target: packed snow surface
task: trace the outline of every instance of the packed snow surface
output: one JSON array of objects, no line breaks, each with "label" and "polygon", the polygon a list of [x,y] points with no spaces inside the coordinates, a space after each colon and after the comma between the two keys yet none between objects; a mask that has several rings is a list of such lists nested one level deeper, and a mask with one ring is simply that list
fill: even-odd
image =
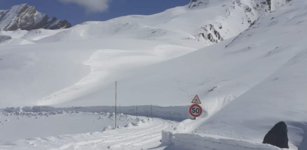
[{"label": "packed snow surface", "polygon": [[101,112],[97,113],[69,111],[60,111],[56,112],[40,112],[4,113],[1,115],[0,128],[1,133],[0,138],[0,150],[11,150],[22,149],[35,150],[60,149],[64,150],[75,149],[86,149],[90,150],[99,149],[128,149],[153,148],[160,145],[161,133],[162,130],[171,130],[176,124],[176,122],[153,118],[139,117],[122,114],[117,114],[117,128],[114,127],[114,113],[107,113]]},{"label": "packed snow surface", "polygon": [[[101,131],[106,127],[110,126],[114,127],[114,113],[106,113],[102,112],[98,113],[82,112],[77,112],[59,111],[57,112],[51,112],[21,113],[15,114],[11,113],[7,113],[1,114],[0,133],[1,131],[0,140],[2,142],[15,141],[20,139],[24,139],[40,137],[54,136],[66,134],[71,134]],[[131,116],[127,115],[123,115],[119,114],[118,119],[117,125],[122,127],[128,124],[135,122],[136,117]]]}]

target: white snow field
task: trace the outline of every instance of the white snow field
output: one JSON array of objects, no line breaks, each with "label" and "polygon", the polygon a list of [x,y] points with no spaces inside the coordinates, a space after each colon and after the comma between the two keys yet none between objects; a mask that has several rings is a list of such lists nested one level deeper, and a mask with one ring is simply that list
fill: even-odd
[{"label": "white snow field", "polygon": [[152,119],[143,117],[135,117],[121,114],[117,115],[118,119],[117,124],[117,129],[114,131],[114,114],[106,113],[72,112],[56,112],[48,113],[44,112],[30,113],[7,113],[0,118],[6,121],[1,122],[0,129],[1,133],[0,140],[0,150],[8,150],[25,149],[32,150],[55,149],[59,150],[82,149],[134,149],[158,147],[160,144],[159,140],[161,139],[161,130],[168,130],[173,128],[176,124],[176,122],[166,121],[156,118]]},{"label": "white snow field", "polygon": [[[111,83],[135,73],[136,69],[184,55],[197,49],[232,37],[237,35],[249,27],[251,23],[261,16],[269,13],[269,7],[265,0],[257,1],[250,0],[238,1],[219,0],[210,2],[204,1],[202,6],[196,7],[183,6],[167,10],[161,13],[148,16],[129,16],[117,18],[103,22],[87,22],[77,25],[72,28],[52,31],[42,29],[30,31],[18,31],[1,32],[1,34],[12,38],[1,43],[0,47],[1,67],[1,79],[0,93],[3,97],[0,102],[2,107],[11,106],[40,105],[52,105],[61,104],[65,102],[87,100],[86,105],[93,105],[93,101],[106,105],[113,104],[113,94],[107,94],[114,91],[109,88]],[[177,105],[188,105],[181,102],[187,96],[168,94],[166,90],[161,93],[156,94],[142,103],[134,104],[152,104],[166,106],[171,105],[159,97],[166,98],[175,98]],[[175,75],[169,79],[172,83],[171,87],[162,85],[165,89],[176,88],[181,94],[185,89]],[[135,102],[139,102],[143,95],[130,93]],[[206,78],[202,79],[204,83],[215,78],[208,74]],[[121,105],[134,105],[128,100],[123,100]],[[176,66],[180,66],[186,61],[176,60],[181,62]],[[119,90],[128,84],[120,84]],[[221,69],[217,69],[214,74],[219,74]],[[155,84],[147,87],[156,88]],[[209,53],[204,57],[212,57]],[[96,93],[104,93],[102,97]],[[207,88],[214,88],[206,84]],[[142,93],[138,89],[136,93]],[[158,100],[155,96],[159,96]]]},{"label": "white snow field", "polygon": [[[1,117],[1,124],[0,133],[1,131],[0,140],[2,142],[15,141],[20,139],[24,139],[36,137],[41,137],[54,136],[66,134],[76,133],[83,133],[101,131],[106,127],[110,126],[110,129],[114,128],[114,113],[106,113],[100,112],[94,113],[90,112],[70,111],[55,111],[53,112],[39,112],[17,113],[4,113]],[[136,117],[128,115],[121,114],[117,115],[118,119],[117,125],[123,127],[128,124],[136,122]],[[137,117],[143,119],[148,119],[143,117]],[[14,132],[14,134],[11,133]]]},{"label": "white snow field", "polygon": [[[175,8],[150,16],[126,16],[103,22],[86,22],[69,29],[52,31],[46,30],[0,32],[0,35],[11,36],[0,43],[0,109],[0,150],[70,150],[121,149],[212,150],[279,150],[279,148],[261,143],[264,136],[278,121],[285,121],[288,126],[289,145],[291,150],[307,150],[307,144],[307,66],[307,47],[306,40],[307,0],[272,0],[269,8],[265,0],[199,0],[200,6],[189,5]],[[114,125],[113,115],[114,109],[114,83],[118,80],[118,102],[122,119],[118,125],[125,126],[116,130],[102,131]],[[204,111],[203,115],[195,120],[189,119],[188,108],[192,99],[196,94],[200,97]],[[144,116],[139,120],[135,120],[135,116],[130,115]],[[147,117],[156,117],[152,120]]]}]

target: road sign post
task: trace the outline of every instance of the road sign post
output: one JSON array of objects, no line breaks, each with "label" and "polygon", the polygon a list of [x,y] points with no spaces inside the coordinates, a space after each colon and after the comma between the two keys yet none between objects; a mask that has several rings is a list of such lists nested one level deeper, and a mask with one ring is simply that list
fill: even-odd
[{"label": "road sign post", "polygon": [[199,117],[202,113],[202,107],[201,106],[197,104],[194,104],[190,106],[189,111],[190,115],[196,119],[196,117]]},{"label": "road sign post", "polygon": [[193,120],[196,120],[196,117],[199,117],[202,113],[202,107],[198,104],[202,104],[201,103],[200,99],[197,94],[193,99],[191,103],[194,103],[190,106],[189,111],[190,114],[193,118]]},{"label": "road sign post", "polygon": [[114,112],[115,116],[114,115],[115,118],[115,130],[117,127],[117,80],[115,83],[115,114]]},{"label": "road sign post", "polygon": [[197,104],[201,104],[200,98],[199,98],[197,94],[193,99],[191,103]]}]

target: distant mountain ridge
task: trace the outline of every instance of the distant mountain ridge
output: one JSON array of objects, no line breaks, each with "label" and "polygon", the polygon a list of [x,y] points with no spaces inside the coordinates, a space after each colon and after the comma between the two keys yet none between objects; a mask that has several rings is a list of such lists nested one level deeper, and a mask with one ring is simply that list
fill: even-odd
[{"label": "distant mountain ridge", "polygon": [[18,29],[25,30],[30,30],[42,28],[47,29],[52,29],[69,28],[73,25],[66,20],[59,20],[56,18],[51,18],[46,14],[37,11],[34,6],[31,6],[27,4],[23,4],[19,5],[16,5],[7,10],[0,10],[0,30],[5,31],[13,31]]}]

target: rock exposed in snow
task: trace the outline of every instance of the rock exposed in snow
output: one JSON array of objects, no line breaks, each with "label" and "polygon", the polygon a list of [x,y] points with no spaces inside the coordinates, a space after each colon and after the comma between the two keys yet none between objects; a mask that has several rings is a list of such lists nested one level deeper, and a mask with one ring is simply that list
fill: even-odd
[{"label": "rock exposed in snow", "polygon": [[39,12],[32,6],[27,5],[29,4],[20,4],[22,5],[18,5],[14,6],[8,10],[1,10],[0,13],[0,30],[9,31],[13,31],[19,29],[26,30],[30,30],[42,28],[49,29],[53,29],[68,28],[72,26],[67,20],[58,20],[55,18],[49,19],[48,15]]},{"label": "rock exposed in snow", "polygon": [[268,132],[264,138],[263,143],[266,144],[270,144],[276,146],[280,148],[289,148],[288,143],[288,138],[287,131],[288,133],[287,125],[283,122],[279,122]]},{"label": "rock exposed in snow", "polygon": [[[230,33],[235,32],[237,33],[242,32],[251,26],[257,20],[262,16],[267,14],[281,7],[292,0],[251,0],[247,1],[245,0],[234,0],[230,3],[222,6],[225,7],[226,13],[222,19],[219,18],[210,22],[202,27],[198,32],[197,39],[201,41],[209,42],[210,44],[219,42],[229,38]],[[188,6],[191,10],[200,7],[206,7],[210,5],[215,5],[216,1],[204,0],[191,0]],[[225,27],[224,24],[227,24],[234,27],[234,26],[239,27],[239,31],[234,31],[234,28]],[[232,22],[228,20],[234,20],[240,18],[242,18],[236,22]],[[221,1],[226,1],[224,0],[218,0]]]},{"label": "rock exposed in snow", "polygon": [[189,4],[189,8],[193,8],[201,5],[205,5],[209,3],[209,0],[191,0]]}]

